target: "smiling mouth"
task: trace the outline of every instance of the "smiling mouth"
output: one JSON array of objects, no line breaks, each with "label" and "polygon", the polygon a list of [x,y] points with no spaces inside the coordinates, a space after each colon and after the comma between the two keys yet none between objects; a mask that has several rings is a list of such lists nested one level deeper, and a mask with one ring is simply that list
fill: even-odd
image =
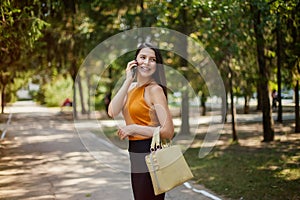
[{"label": "smiling mouth", "polygon": [[148,67],[142,66],[140,67],[142,71],[148,71],[152,70]]}]

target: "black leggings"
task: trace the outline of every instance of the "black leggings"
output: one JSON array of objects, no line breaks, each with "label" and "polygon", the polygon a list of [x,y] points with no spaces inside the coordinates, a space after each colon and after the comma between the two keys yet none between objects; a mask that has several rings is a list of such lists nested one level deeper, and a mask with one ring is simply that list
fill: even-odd
[{"label": "black leggings", "polygon": [[129,152],[131,164],[131,180],[134,197],[135,200],[164,200],[165,194],[165,193],[155,196],[151,179],[150,174],[148,171],[145,161],[145,156],[150,153],[150,149],[151,139],[150,139],[145,140],[129,141]]}]

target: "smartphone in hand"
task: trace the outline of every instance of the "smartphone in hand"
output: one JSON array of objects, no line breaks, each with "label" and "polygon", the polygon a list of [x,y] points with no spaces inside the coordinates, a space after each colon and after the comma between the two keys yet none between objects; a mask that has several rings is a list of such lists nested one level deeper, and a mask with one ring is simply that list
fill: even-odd
[{"label": "smartphone in hand", "polygon": [[136,63],[131,69],[132,78],[134,78],[136,74],[137,67]]}]

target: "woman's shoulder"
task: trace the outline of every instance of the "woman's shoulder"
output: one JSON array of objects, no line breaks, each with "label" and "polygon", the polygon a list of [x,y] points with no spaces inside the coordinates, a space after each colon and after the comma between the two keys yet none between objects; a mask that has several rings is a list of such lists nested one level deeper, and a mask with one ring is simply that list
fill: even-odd
[{"label": "woman's shoulder", "polygon": [[163,94],[163,90],[161,86],[156,83],[152,83],[148,85],[149,89],[149,90],[151,94],[156,94],[162,92]]}]

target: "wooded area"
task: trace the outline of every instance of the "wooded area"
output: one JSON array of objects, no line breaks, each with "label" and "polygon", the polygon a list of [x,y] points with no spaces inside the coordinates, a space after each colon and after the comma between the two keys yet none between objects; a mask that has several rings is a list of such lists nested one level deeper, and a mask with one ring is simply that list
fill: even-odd
[{"label": "wooded area", "polygon": [[[234,0],[218,1],[206,0],[202,1],[188,0],[119,1],[107,0],[70,0],[66,1],[54,0],[28,1],[2,0],[0,4],[1,21],[0,32],[0,72],[2,114],[6,103],[16,101],[16,92],[30,81],[39,85],[40,89],[33,97],[42,103],[47,103],[48,99],[47,93],[48,83],[54,83],[68,77],[72,78],[73,94],[75,118],[79,106],[82,113],[90,112],[90,104],[84,101],[82,93],[82,85],[78,71],[85,58],[93,48],[109,37],[126,30],[142,27],[162,27],[178,31],[200,42],[215,62],[222,76],[230,104],[228,107],[232,117],[232,124],[233,140],[238,140],[238,136],[235,130],[235,112],[234,97],[244,97],[244,113],[249,113],[249,100],[257,93],[257,109],[263,113],[263,141],[268,142],[274,140],[274,134],[272,114],[271,91],[276,90],[278,94],[277,122],[282,123],[282,89],[293,89],[295,105],[295,132],[300,132],[299,104],[300,42],[300,13],[300,0],[250,0],[242,1]],[[95,95],[100,108],[104,109],[104,99],[111,96],[111,89],[119,77],[114,76],[122,71],[126,65],[126,60],[115,62],[108,72],[106,84],[101,86]],[[192,79],[194,72],[190,70],[184,70],[188,65],[174,55],[166,54],[166,58],[173,66],[177,66],[187,79]],[[201,98],[201,105],[205,112],[205,102],[209,95],[205,89],[204,83],[191,83]],[[78,103],[76,91],[80,92]],[[183,105],[189,99],[183,98]]]}]

